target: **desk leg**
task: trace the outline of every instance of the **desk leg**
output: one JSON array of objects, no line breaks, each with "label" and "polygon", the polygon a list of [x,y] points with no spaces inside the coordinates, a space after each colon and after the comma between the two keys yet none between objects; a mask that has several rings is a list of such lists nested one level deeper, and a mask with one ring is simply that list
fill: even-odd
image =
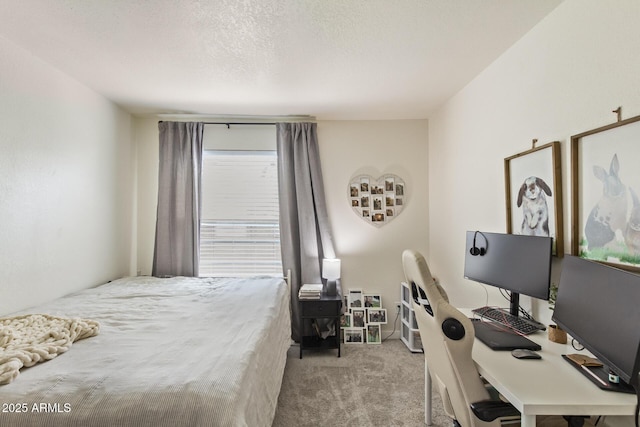
[{"label": "desk leg", "polygon": [[425,424],[430,426],[432,423],[432,386],[431,377],[428,368],[427,363],[425,358],[425,369],[424,367],[425,373]]},{"label": "desk leg", "polygon": [[521,427],[535,427],[536,425],[536,416],[534,415],[523,415],[525,414],[521,415]]}]

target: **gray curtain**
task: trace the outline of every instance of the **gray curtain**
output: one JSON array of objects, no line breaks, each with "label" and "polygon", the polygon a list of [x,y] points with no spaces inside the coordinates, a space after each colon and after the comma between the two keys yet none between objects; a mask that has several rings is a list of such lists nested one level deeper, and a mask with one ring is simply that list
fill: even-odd
[{"label": "gray curtain", "polygon": [[317,137],[317,125],[313,123],[277,123],[277,133],[278,168],[280,216],[280,229],[283,267],[284,271],[291,270],[291,292],[292,340],[299,341],[302,326],[299,321],[298,291],[302,283],[321,283],[321,266],[323,258],[335,258],[335,254],[329,224],[325,200]]},{"label": "gray curtain", "polygon": [[199,267],[200,197],[202,157],[202,147],[204,124],[192,122],[159,122],[159,175],[156,231],[152,275],[157,276],[197,276]]}]

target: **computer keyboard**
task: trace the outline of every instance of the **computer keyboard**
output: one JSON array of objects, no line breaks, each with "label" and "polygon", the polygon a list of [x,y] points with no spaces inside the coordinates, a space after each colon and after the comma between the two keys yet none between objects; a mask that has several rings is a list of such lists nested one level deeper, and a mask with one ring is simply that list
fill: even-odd
[{"label": "computer keyboard", "polygon": [[521,334],[527,335],[537,331],[545,329],[544,325],[532,320],[516,316],[498,308],[486,306],[471,310],[473,313],[481,317],[501,324]]}]

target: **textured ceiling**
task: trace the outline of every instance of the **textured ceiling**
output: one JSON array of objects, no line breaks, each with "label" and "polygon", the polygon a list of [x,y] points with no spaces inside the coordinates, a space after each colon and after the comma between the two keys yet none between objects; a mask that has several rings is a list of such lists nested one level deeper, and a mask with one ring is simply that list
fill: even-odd
[{"label": "textured ceiling", "polygon": [[80,81],[135,114],[186,113],[205,115],[311,115],[321,119],[400,119],[423,118],[463,87],[558,5],[560,0],[155,0],[0,0],[0,35],[13,42]]}]

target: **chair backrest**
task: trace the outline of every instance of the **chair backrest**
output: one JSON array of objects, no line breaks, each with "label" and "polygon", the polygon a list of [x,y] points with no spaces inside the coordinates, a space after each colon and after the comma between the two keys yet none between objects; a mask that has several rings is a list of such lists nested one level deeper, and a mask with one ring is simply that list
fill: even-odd
[{"label": "chair backrest", "polygon": [[472,351],[475,335],[472,323],[468,317],[449,304],[446,293],[442,287],[435,283],[424,257],[418,252],[411,250],[404,250],[402,258],[406,281],[413,290],[412,302],[428,368],[433,382],[438,388],[446,413],[463,427],[490,426],[500,426],[499,420],[489,423],[483,422],[474,416],[470,407],[470,403],[490,399],[489,394],[482,381],[472,358]]}]

